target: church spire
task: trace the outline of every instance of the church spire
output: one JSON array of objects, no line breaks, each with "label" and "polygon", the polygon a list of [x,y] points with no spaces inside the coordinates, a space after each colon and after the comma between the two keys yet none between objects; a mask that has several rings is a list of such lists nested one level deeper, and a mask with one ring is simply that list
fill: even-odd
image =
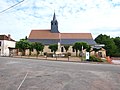
[{"label": "church spire", "polygon": [[51,22],[51,32],[54,33],[59,33],[58,28],[58,22],[56,18],[55,12],[54,11],[53,20]]},{"label": "church spire", "polygon": [[54,11],[53,20],[54,22],[56,20],[56,16]]}]

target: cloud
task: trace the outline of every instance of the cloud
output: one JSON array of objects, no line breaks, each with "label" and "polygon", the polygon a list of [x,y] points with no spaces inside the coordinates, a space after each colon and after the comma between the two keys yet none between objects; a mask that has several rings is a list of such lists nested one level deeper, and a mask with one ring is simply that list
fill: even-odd
[{"label": "cloud", "polygon": [[[23,38],[30,33],[31,29],[50,29],[50,23],[52,19],[54,11],[55,10],[57,18],[59,24],[59,28],[60,32],[73,32],[71,33],[78,32],[90,32],[95,36],[102,33],[110,34],[111,36],[119,35],[120,23],[120,1],[118,0],[25,0],[25,1],[18,5],[5,12],[0,14],[0,20],[1,28],[0,33],[4,33],[7,34],[9,33],[17,40],[21,38]],[[22,0],[0,0],[1,5],[0,7],[0,11],[1,11],[9,7],[10,6],[15,4],[21,1]],[[114,32],[114,35],[113,34],[112,32]]]}]

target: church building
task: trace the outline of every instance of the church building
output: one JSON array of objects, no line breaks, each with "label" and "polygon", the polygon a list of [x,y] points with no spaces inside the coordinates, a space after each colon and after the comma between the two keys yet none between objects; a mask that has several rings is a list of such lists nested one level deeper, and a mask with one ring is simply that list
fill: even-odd
[{"label": "church building", "polygon": [[51,52],[49,48],[47,47],[51,44],[56,44],[60,43],[61,47],[60,51],[61,50],[63,50],[59,52],[65,52],[65,50],[63,46],[66,45],[70,45],[70,47],[68,51],[68,52],[72,52],[75,50],[72,50],[72,45],[76,42],[85,42],[90,45],[95,45],[96,43],[93,39],[91,33],[61,33],[58,28],[58,21],[57,21],[55,13],[54,12],[53,19],[51,22],[51,29],[47,29],[43,30],[44,29],[35,30],[31,30],[31,32],[28,39],[30,42],[39,42],[45,45],[44,52]]}]

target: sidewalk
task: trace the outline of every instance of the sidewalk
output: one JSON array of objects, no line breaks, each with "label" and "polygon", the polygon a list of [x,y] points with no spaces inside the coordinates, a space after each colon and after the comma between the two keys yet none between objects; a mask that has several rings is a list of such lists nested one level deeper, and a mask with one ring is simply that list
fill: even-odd
[{"label": "sidewalk", "polygon": [[[83,61],[85,60],[81,61],[81,58],[77,57],[69,57],[71,58],[63,57],[59,57],[57,58],[53,57],[55,58],[51,57],[39,56],[40,57],[32,56],[12,56],[15,58],[23,58],[30,59],[43,60],[55,61],[59,61],[72,62],[76,62],[85,63],[98,64],[111,64],[107,62],[94,62],[90,61],[92,62],[88,61]],[[111,63],[114,64],[116,63]]]},{"label": "sidewalk", "polygon": [[115,64],[120,65],[120,60],[112,60],[112,63]]},{"label": "sidewalk", "polygon": [[41,56],[37,57],[33,56],[14,56],[12,57],[19,58],[28,58],[32,59],[45,60],[58,61],[64,61],[77,62],[81,62],[81,59],[78,57],[68,57],[70,58],[64,57],[56,57],[58,58],[54,57],[49,57]]}]

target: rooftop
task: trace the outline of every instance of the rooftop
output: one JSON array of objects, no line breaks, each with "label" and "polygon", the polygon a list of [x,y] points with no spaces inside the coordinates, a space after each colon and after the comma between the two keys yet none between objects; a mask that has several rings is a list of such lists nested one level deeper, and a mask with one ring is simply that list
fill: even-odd
[{"label": "rooftop", "polygon": [[11,35],[6,36],[8,35],[0,35],[0,40],[5,40],[12,41],[16,41],[14,40],[9,36]]},{"label": "rooftop", "polygon": [[29,36],[29,39],[93,39],[91,33],[51,33],[51,30],[49,29],[45,29],[47,30],[32,30]]}]

